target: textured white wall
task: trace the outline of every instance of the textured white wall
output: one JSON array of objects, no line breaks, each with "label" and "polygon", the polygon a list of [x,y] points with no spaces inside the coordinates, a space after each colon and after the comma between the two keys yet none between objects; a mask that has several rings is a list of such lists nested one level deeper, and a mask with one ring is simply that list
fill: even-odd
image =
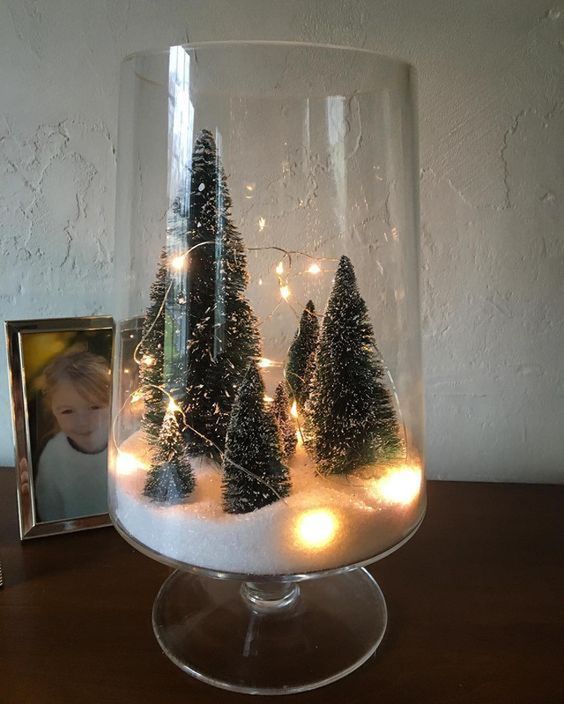
[{"label": "textured white wall", "polygon": [[[111,311],[111,294],[118,73],[120,59],[130,52],[193,40],[220,39],[275,39],[315,41],[366,47],[411,61],[419,68],[424,347],[426,376],[429,475],[434,478],[564,482],[564,6],[538,0],[354,0],[19,0],[0,0],[0,319],[96,314]],[[0,377],[0,463],[13,463],[6,373]]]}]

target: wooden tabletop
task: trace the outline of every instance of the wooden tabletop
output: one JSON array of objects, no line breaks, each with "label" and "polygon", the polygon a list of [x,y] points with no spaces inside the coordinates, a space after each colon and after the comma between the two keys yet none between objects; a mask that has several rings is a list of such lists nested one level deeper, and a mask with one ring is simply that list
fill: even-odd
[{"label": "wooden tabletop", "polygon": [[[429,482],[429,511],[421,529],[405,547],[369,568],[384,590],[390,614],[387,634],[376,655],[357,671],[333,685],[288,699],[301,704],[351,704],[369,702],[401,704],[562,704],[564,697],[564,486]],[[210,687],[181,672],[161,652],[151,629],[151,603],[170,569],[137,553],[110,528],[20,542],[18,538],[14,471],[0,468],[0,557],[4,570],[4,588],[0,590],[0,704],[56,704],[60,703],[135,704],[281,702],[280,697],[250,697]]]}]

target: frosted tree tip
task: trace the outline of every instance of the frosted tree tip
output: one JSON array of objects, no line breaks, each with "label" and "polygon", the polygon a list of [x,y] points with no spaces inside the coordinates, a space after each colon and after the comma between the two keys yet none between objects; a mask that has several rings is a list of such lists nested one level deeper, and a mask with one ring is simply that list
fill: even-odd
[{"label": "frosted tree tip", "polygon": [[257,360],[252,359],[249,363],[243,379],[243,383],[249,383],[253,385],[257,385],[262,386],[263,384]]},{"label": "frosted tree tip", "polygon": [[306,304],[305,309],[306,310],[310,313],[314,313],[315,311],[315,307],[313,302],[310,298]]},{"label": "frosted tree tip", "polygon": [[352,263],[350,259],[346,255],[342,255],[340,259],[336,274],[336,280],[342,280],[351,283],[356,283],[356,278],[354,268]]},{"label": "frosted tree tip", "polygon": [[206,129],[202,129],[198,135],[196,139],[196,144],[200,144],[206,146],[213,147],[215,150],[215,141],[214,136],[212,132]]}]

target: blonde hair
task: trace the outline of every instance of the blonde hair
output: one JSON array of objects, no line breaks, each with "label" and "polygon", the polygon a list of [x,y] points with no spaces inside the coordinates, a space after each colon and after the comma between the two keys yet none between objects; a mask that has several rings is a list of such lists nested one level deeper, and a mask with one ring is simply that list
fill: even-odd
[{"label": "blonde hair", "polygon": [[64,381],[69,381],[85,399],[91,403],[104,407],[109,405],[110,397],[110,371],[107,361],[102,357],[87,351],[82,351],[63,355],[58,357],[46,367],[43,373],[42,386],[44,396],[50,404],[52,395],[58,384]]}]

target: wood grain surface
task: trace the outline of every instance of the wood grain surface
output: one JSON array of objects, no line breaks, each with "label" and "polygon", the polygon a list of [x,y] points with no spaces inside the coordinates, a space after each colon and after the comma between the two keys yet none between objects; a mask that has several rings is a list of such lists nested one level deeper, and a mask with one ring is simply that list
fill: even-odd
[{"label": "wood grain surface", "polygon": [[[370,567],[386,595],[390,616],[387,634],[377,654],[356,672],[332,685],[304,694],[292,695],[290,701],[306,704],[357,704],[368,702],[405,704],[560,704],[564,701],[564,486],[541,485],[429,482],[429,512],[418,534],[396,553]],[[151,630],[151,604],[169,569],[139,554],[109,528],[20,542],[18,537],[14,470],[0,468],[0,559],[3,563],[4,587],[0,591],[0,704],[78,704],[221,703],[283,701],[278,697],[250,697],[210,687],[181,672],[161,652]]]}]

